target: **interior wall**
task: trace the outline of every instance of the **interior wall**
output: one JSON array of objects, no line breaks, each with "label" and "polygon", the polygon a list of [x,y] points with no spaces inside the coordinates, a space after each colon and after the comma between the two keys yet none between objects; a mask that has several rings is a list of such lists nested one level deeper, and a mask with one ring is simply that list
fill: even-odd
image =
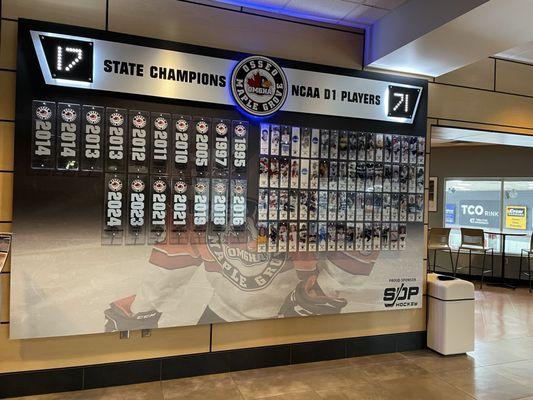
[{"label": "interior wall", "polygon": [[[239,12],[239,8],[232,6],[227,10],[172,0],[3,0],[1,14],[0,69],[0,194],[0,231],[9,231],[12,217],[13,145],[15,110],[16,43],[18,18],[28,18],[111,30],[125,33],[254,53],[356,69],[361,68],[364,36],[355,32],[287,21]],[[366,313],[221,324],[206,326],[160,329],[153,331],[151,337],[141,338],[139,332],[133,332],[129,340],[119,340],[119,333],[25,340],[8,340],[9,320],[9,264],[1,275],[2,299],[0,334],[0,372],[7,372],[62,367],[205,352],[211,350],[221,350],[337,338],[420,331],[425,330],[425,309]]]}]

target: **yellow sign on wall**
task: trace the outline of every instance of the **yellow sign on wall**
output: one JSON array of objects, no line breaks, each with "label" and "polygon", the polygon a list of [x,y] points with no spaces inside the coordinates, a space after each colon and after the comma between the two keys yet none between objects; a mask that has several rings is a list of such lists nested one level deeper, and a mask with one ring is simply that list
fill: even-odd
[{"label": "yellow sign on wall", "polygon": [[514,229],[525,230],[527,226],[527,206],[506,206],[505,228],[510,229]]}]

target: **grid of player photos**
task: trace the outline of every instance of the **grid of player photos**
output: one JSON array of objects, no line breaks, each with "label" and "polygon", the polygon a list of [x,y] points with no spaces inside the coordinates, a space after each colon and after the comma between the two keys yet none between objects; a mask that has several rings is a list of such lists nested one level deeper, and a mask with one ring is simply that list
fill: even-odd
[{"label": "grid of player photos", "polygon": [[425,137],[309,128],[292,126],[260,124],[259,188],[258,199],[258,252],[370,251],[375,250],[404,250],[406,246],[407,223],[423,222],[424,188]]}]

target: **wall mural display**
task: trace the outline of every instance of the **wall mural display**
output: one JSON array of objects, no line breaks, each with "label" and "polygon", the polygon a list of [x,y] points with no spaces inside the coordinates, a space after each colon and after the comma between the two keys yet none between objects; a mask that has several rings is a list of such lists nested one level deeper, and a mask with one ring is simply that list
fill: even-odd
[{"label": "wall mural display", "polygon": [[[83,67],[74,78],[88,87],[61,83],[70,77],[56,65],[48,72],[62,75],[50,84],[43,67],[63,36],[44,35],[36,38],[32,31],[61,33],[64,26],[24,21],[20,23],[21,34],[18,77],[15,199],[11,299],[10,338],[31,338],[264,319],[413,308],[421,307],[422,294],[425,151],[425,96],[420,95],[425,82],[399,78],[386,84],[405,88],[404,97],[383,98],[380,107],[389,101],[405,116],[379,117],[379,122],[356,118],[344,119],[308,114],[284,113],[276,99],[295,98],[294,76],[307,77],[304,65],[297,75],[266,57],[245,57],[228,52],[227,60],[242,58],[232,83],[232,70],[220,72],[228,96],[232,89],[249,110],[281,108],[281,113],[260,121],[218,101],[221,86],[215,87],[212,104],[177,100],[171,102],[142,96],[135,90],[112,94],[89,90],[105,54],[81,39],[80,52],[92,51],[93,64],[79,61]],[[367,74],[354,78],[368,83],[360,89],[384,88],[383,76]],[[113,34],[71,27],[67,34],[95,35],[101,39]],[[332,73],[314,84],[328,86]],[[35,44],[37,39],[45,47],[42,56]],[[270,90],[286,85],[284,95]],[[194,96],[208,97],[207,91],[200,90]],[[135,53],[123,53],[133,63]],[[269,77],[287,72],[285,79]],[[149,52],[159,51],[155,40]],[[380,114],[373,107],[368,116]],[[165,41],[166,51],[174,45]],[[292,62],[292,72],[300,66]],[[354,110],[363,110],[361,103]]]}]

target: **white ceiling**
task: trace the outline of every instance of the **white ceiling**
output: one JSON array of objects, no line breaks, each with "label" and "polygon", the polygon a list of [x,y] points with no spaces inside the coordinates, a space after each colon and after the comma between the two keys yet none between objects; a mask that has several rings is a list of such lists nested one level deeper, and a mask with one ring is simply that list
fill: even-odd
[{"label": "white ceiling", "polygon": [[356,27],[362,27],[371,25],[376,21],[384,16],[393,9],[408,1],[406,0],[217,0],[218,2],[245,7],[278,14],[334,24]]},{"label": "white ceiling", "polygon": [[431,145],[434,147],[460,145],[478,145],[482,144],[491,145],[519,146],[520,147],[533,147],[533,135],[521,134],[516,134],[458,128],[442,127],[433,127],[431,133]]},{"label": "white ceiling", "polygon": [[533,41],[521,45],[513,48],[499,53],[495,55],[496,57],[510,60],[514,61],[525,62],[523,63],[533,64]]}]

